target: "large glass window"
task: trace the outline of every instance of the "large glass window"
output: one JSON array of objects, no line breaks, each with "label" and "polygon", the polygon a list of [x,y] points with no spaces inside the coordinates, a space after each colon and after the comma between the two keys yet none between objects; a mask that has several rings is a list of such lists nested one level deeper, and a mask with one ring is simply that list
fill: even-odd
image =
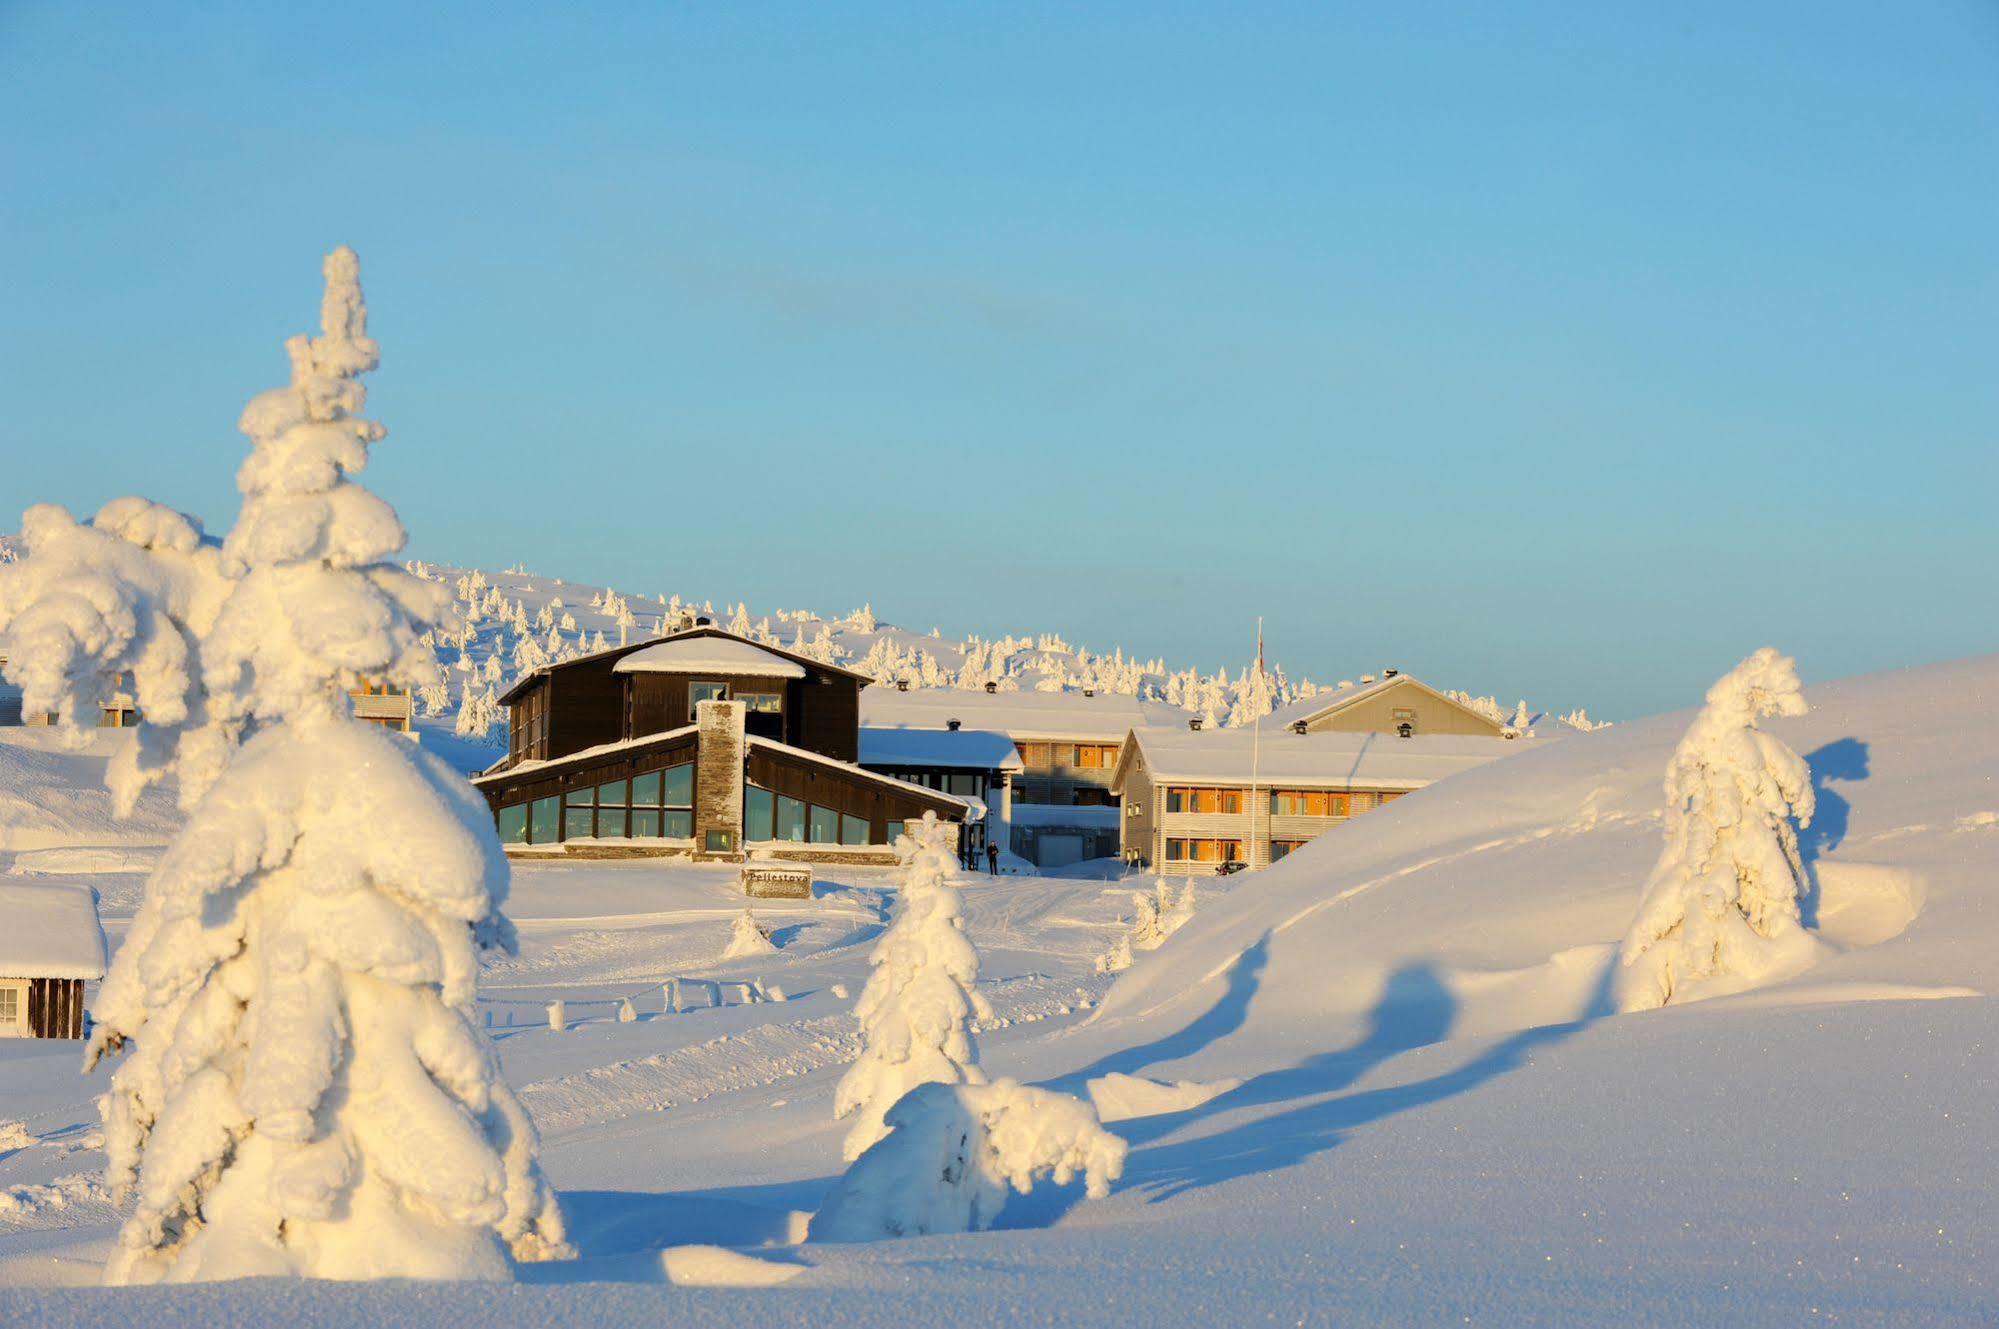
[{"label": "large glass window", "polygon": [[631,803],[635,806],[657,806],[661,800],[661,772],[654,771],[634,777],[631,783]]},{"label": "large glass window", "polygon": [[1116,744],[1077,744],[1072,746],[1071,763],[1074,767],[1085,769],[1110,769],[1115,767],[1120,746]]},{"label": "large glass window", "polygon": [[904,822],[899,819],[892,819],[886,822],[885,844],[894,845],[904,832]]},{"label": "large glass window", "polygon": [[844,845],[865,845],[869,843],[870,827],[869,822],[865,819],[843,814],[841,818],[840,842]]},{"label": "large glass window", "polygon": [[774,692],[738,692],[735,699],[743,703],[747,712],[756,713],[778,713],[782,711],[782,693]]},{"label": "large glass window", "polygon": [[775,797],[771,791],[749,784],[745,791],[745,840],[749,842],[769,841],[774,838]]},{"label": "large glass window", "polygon": [[836,810],[812,804],[810,808],[808,840],[812,843],[839,843],[839,814]]},{"label": "large glass window", "polygon": [[800,800],[781,795],[776,798],[776,832],[774,838],[783,841],[803,842],[806,838],[806,804]]},{"label": "large glass window", "polygon": [[663,815],[663,834],[668,838],[688,839],[693,836],[693,814],[691,809],[667,809]]},{"label": "large glass window", "polygon": [[626,781],[620,780],[597,787],[597,838],[624,838],[627,834],[627,799],[628,785]]},{"label": "large glass window", "polygon": [[693,786],[694,766],[692,762],[672,767],[663,772],[663,804],[668,807],[692,808],[693,804]]},{"label": "large glass window", "polygon": [[528,842],[528,808],[526,804],[517,804],[500,808],[497,815],[499,837],[504,845],[523,844]]},{"label": "large glass window", "polygon": [[561,799],[551,796],[536,800],[530,806],[530,821],[529,842],[533,844],[551,844],[559,842],[562,811]]}]

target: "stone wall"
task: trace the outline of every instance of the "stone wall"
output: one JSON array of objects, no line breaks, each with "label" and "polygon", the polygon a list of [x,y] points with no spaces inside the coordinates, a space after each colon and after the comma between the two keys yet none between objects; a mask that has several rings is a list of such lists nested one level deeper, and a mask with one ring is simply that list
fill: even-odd
[{"label": "stone wall", "polygon": [[694,835],[697,859],[738,861],[742,852],[744,774],[746,753],[744,704],[736,701],[710,700],[696,704],[698,752],[695,779]]}]

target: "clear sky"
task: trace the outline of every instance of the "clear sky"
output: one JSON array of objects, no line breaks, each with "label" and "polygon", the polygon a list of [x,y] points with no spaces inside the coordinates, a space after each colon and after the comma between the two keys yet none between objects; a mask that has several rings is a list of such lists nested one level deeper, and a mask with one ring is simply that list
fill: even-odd
[{"label": "clear sky", "polygon": [[383,355],[369,405],[391,431],[366,479],[402,512],[422,557],[827,613],[870,599],[885,619],[954,634],[1046,631],[1234,672],[1264,614],[1273,658],[1326,681],[1392,663],[1435,682],[1617,717],[1687,704],[1728,664],[1767,641],[1795,653],[1808,680],[1999,648],[1999,7],[1993,0],[1868,3],[1145,4],[93,5],[0,1],[0,529],[37,498],[85,509],[135,490],[228,525],[242,402],[285,376],[280,340],[313,320],[322,251],[355,245]]}]

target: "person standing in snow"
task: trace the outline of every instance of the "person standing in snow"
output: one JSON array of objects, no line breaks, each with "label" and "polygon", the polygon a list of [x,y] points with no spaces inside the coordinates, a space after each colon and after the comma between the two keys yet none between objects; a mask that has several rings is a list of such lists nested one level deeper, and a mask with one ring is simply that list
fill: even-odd
[{"label": "person standing in snow", "polygon": [[997,875],[997,862],[999,853],[996,841],[988,841],[986,848],[986,855],[988,863],[989,875]]}]

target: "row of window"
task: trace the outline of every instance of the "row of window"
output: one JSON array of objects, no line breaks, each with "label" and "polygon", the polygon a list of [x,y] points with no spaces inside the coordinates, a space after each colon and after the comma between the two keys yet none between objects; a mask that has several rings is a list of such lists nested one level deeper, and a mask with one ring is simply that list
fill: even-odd
[{"label": "row of window", "polygon": [[1018,742],[1016,746],[1017,753],[1025,766],[1032,770],[1044,770],[1052,768],[1058,752],[1066,757],[1068,765],[1075,768],[1109,770],[1115,768],[1121,747],[1118,743],[1096,743],[1052,744],[1048,742]]},{"label": "row of window", "polygon": [[[1402,796],[1400,792],[1297,790],[1276,789],[1269,792],[1268,807],[1272,816],[1350,817]],[[1166,812],[1240,814],[1244,805],[1244,791],[1239,789],[1175,787],[1165,789]]]},{"label": "row of window", "polygon": [[[869,820],[751,785],[745,786],[744,835],[746,842],[775,841],[821,844],[865,845],[872,843]],[[893,844],[904,826],[899,819],[886,822],[886,842]]]},{"label": "row of window", "polygon": [[1168,838],[1165,842],[1165,858],[1167,862],[1208,863],[1238,862],[1243,860],[1243,842],[1236,839],[1208,839]]},{"label": "row of window", "polygon": [[783,694],[779,692],[732,690],[732,685],[724,682],[708,681],[696,681],[689,684],[688,720],[692,723],[696,713],[695,708],[700,702],[710,700],[733,700],[743,703],[748,713],[781,713],[783,706]]}]

